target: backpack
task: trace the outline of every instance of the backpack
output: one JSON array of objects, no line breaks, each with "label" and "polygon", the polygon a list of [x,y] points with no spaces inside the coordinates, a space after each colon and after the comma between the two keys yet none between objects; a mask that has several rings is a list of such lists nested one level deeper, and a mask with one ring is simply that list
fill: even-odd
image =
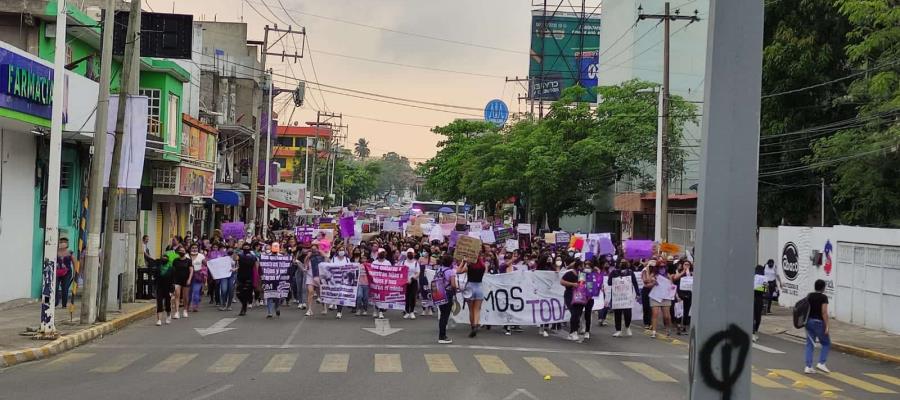
[{"label": "backpack", "polygon": [[810,308],[809,296],[799,300],[794,306],[793,311],[793,325],[797,328],[803,328],[807,323],[809,316],[811,306]]},{"label": "backpack", "polygon": [[447,268],[441,268],[436,271],[434,278],[431,282],[431,290],[433,303],[437,306],[443,305],[449,303],[451,298],[455,298],[455,292],[450,281],[446,279],[446,274]]}]

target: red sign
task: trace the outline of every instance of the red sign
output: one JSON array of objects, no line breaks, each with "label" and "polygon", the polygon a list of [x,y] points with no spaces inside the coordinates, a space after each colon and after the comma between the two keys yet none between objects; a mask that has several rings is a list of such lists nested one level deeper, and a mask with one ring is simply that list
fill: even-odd
[{"label": "red sign", "polygon": [[186,167],[179,167],[179,176],[178,195],[187,196],[212,197],[214,190],[214,172]]}]

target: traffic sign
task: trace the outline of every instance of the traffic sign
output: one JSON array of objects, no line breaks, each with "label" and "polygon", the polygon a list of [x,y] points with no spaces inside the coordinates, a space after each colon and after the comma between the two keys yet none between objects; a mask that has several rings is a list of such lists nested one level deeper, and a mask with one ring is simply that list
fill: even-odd
[{"label": "traffic sign", "polygon": [[507,120],[509,113],[507,105],[502,100],[494,99],[487,104],[484,111],[484,119],[489,122],[493,123],[498,126],[503,126]]}]

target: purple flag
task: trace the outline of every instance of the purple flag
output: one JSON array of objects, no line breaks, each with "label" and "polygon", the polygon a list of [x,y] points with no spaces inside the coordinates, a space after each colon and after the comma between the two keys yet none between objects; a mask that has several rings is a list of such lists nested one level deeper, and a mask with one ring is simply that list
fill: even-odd
[{"label": "purple flag", "polygon": [[645,259],[652,257],[653,245],[653,241],[649,240],[628,240],[624,242],[625,254],[625,258],[634,260]]},{"label": "purple flag", "polygon": [[346,238],[354,236],[355,226],[355,217],[342,217],[339,222],[341,238]]},{"label": "purple flag", "polygon": [[599,237],[599,248],[600,254],[615,254],[615,248],[608,234]]}]

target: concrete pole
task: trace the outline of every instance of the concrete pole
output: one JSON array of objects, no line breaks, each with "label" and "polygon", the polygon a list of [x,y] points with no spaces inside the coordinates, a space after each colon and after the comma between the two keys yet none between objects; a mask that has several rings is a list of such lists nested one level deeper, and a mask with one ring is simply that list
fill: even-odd
[{"label": "concrete pole", "polygon": [[663,125],[665,124],[663,102],[663,90],[657,91],[658,97],[658,113],[656,161],[656,191],[655,214],[655,225],[654,240],[663,244],[663,209],[663,203],[661,200],[661,195],[663,192],[663,182],[664,178],[663,169],[664,147],[663,148],[664,136]]},{"label": "concrete pole", "polygon": [[[250,194],[248,214],[246,227],[249,238],[256,234],[257,207],[256,203],[258,194],[259,165],[260,129],[257,127],[253,127],[254,135],[253,158],[251,167]],[[266,54],[268,50],[268,35],[269,29],[267,24],[264,31],[264,38],[260,56],[262,69],[265,70],[266,64]],[[264,104],[264,109],[269,109]],[[265,73],[263,73],[263,78],[265,77]]]},{"label": "concrete pole", "polygon": [[264,195],[263,216],[261,226],[263,237],[266,237],[269,215],[269,188],[270,184],[269,180],[271,163],[272,140],[272,131],[271,127],[273,119],[273,96],[274,88],[272,72],[270,69],[268,77],[268,117],[266,121],[267,142],[265,158],[266,162],[265,169],[265,177],[263,181]]},{"label": "concrete pole", "polygon": [[669,80],[670,60],[670,26],[671,18],[669,18],[670,12],[670,5],[667,1],[664,6],[664,13],[666,17],[663,19],[664,25],[663,74],[663,81],[660,102],[661,113],[660,144],[659,144],[661,151],[658,157],[658,169],[661,173],[657,177],[658,181],[657,202],[659,210],[658,213],[659,228],[660,234],[656,239],[661,243],[668,242],[668,189],[669,185],[668,168],[668,145],[670,121],[669,116],[669,94],[670,84]]},{"label": "concrete pole", "polygon": [[706,59],[704,106],[702,121],[702,146],[697,227],[697,246],[693,317],[690,339],[690,379],[689,396],[691,400],[722,399],[742,400],[751,398],[750,366],[753,264],[756,254],[756,222],[763,24],[763,0],[713,0],[710,4]]},{"label": "concrete pole", "polygon": [[136,95],[135,84],[138,80],[140,73],[139,67],[140,49],[141,0],[132,0],[129,16],[123,62],[123,67],[119,92],[114,148],[110,170],[107,198],[106,221],[107,227],[104,231],[103,256],[100,297],[97,320],[104,323],[107,319],[106,315],[109,292],[110,271],[113,260],[112,250],[115,232],[113,228],[117,217],[121,217],[118,208],[120,196],[119,181],[119,174],[124,133],[127,101],[130,97]]},{"label": "concrete pole", "polygon": [[80,324],[90,324],[95,321],[97,312],[96,305],[98,272],[100,265],[100,242],[102,226],[103,196],[106,146],[107,140],[109,99],[112,58],[112,39],[114,24],[115,0],[107,0],[105,7],[105,18],[103,22],[100,77],[93,143],[93,150],[90,174],[87,235],[85,268],[83,268],[84,286],[82,293],[80,319]]},{"label": "concrete pole", "polygon": [[52,339],[57,337],[58,333],[55,326],[55,294],[57,282],[56,275],[56,255],[58,251],[58,234],[61,156],[64,98],[66,47],[66,31],[67,13],[64,1],[57,1],[57,23],[56,28],[53,79],[50,143],[48,165],[47,198],[44,237],[44,255],[42,265],[42,278],[41,309],[39,335],[44,338]]}]

